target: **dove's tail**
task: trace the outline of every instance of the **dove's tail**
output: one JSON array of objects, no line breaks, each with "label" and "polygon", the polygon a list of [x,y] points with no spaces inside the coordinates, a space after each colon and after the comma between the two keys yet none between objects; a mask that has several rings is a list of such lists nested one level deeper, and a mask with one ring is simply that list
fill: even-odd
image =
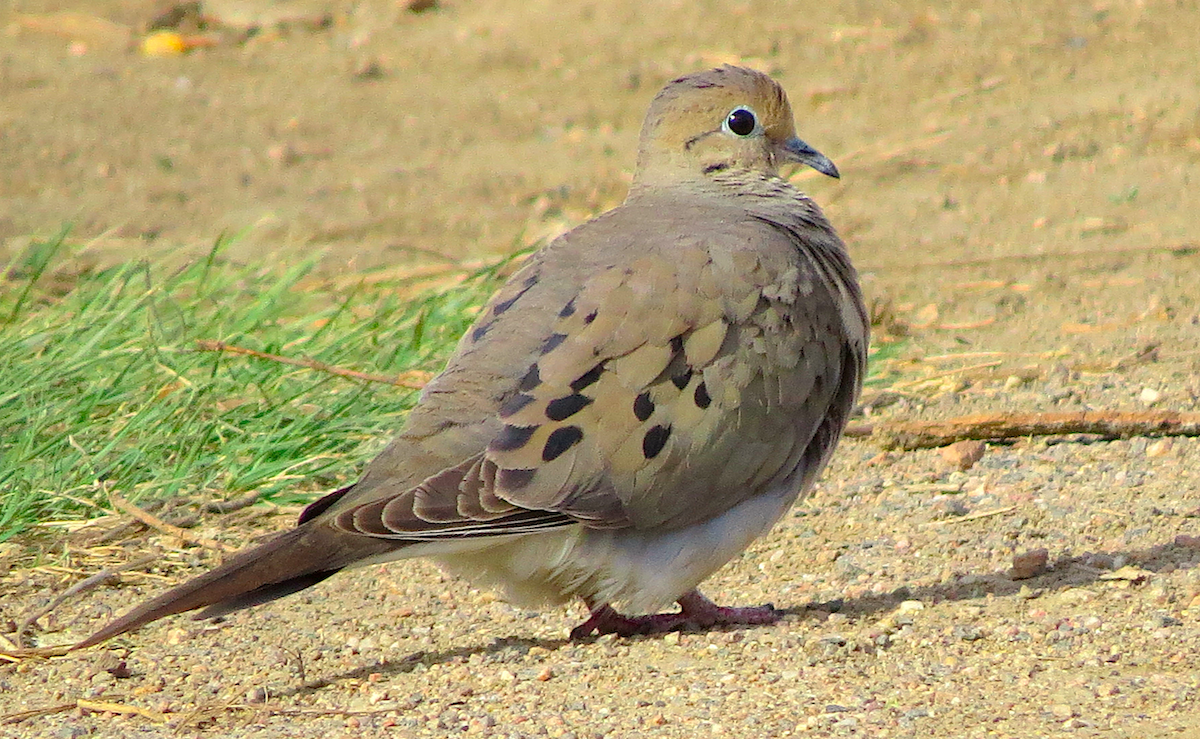
[{"label": "dove's tail", "polygon": [[[203,608],[197,618],[214,617],[274,600],[314,585],[356,561],[373,553],[363,551],[361,539],[353,552],[341,542],[338,533],[328,528],[302,524],[258,546],[238,553],[221,566],[182,584],[122,615],[71,648],[78,649],[89,647],[167,616]],[[380,540],[380,553],[395,548],[394,544]]]}]

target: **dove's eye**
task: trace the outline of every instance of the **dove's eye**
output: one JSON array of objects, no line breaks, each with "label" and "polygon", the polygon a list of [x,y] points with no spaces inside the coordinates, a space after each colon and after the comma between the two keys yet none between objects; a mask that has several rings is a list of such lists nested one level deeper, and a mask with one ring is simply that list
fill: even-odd
[{"label": "dove's eye", "polygon": [[728,131],[739,137],[745,137],[749,136],[759,129],[757,118],[753,111],[746,107],[738,107],[729,113],[724,123],[723,127]]}]

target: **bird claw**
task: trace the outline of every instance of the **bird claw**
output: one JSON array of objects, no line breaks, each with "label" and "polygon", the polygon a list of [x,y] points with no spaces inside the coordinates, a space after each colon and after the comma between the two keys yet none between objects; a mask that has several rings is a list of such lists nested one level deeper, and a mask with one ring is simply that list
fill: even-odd
[{"label": "bird claw", "polygon": [[570,639],[574,641],[585,639],[595,635],[615,634],[622,637],[660,633],[690,629],[706,629],[718,626],[743,625],[762,625],[778,622],[784,615],[771,604],[752,607],[726,607],[717,605],[695,590],[679,598],[680,612],[634,616],[624,616],[605,603],[593,608],[589,618],[570,632]]}]

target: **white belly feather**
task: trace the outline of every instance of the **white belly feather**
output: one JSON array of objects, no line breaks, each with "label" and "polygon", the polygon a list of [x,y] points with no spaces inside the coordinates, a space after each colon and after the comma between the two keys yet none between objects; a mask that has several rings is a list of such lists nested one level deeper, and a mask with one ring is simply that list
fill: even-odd
[{"label": "white belly feather", "polygon": [[[796,498],[797,491],[790,485],[750,499],[706,522],[671,531],[599,530],[576,527],[496,541],[469,550],[433,556],[445,569],[480,586],[500,588],[508,600],[523,607],[568,601],[576,596],[616,605],[630,613],[650,613],[659,611],[696,586],[772,527]],[[421,554],[433,553],[420,546]]]}]

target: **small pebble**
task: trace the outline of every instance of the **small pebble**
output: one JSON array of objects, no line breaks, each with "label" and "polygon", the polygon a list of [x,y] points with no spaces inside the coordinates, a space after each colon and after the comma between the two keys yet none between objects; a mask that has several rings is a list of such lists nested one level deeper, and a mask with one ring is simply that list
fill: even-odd
[{"label": "small pebble", "polygon": [[946,495],[941,495],[934,502],[935,509],[945,517],[959,517],[967,514],[969,509],[965,502],[958,497]]},{"label": "small pebble", "polygon": [[1051,712],[1056,718],[1065,720],[1073,717],[1077,715],[1076,711],[1071,705],[1064,703],[1056,704],[1051,707]]},{"label": "small pebble", "polygon": [[1148,445],[1145,451],[1146,456],[1152,458],[1157,458],[1167,455],[1172,450],[1173,445],[1170,439],[1161,439]]},{"label": "small pebble", "polygon": [[955,625],[952,629],[952,635],[957,638],[963,641],[971,642],[979,640],[984,637],[983,631],[979,628],[974,626],[961,624]]},{"label": "small pebble", "polygon": [[983,456],[986,450],[986,445],[983,441],[971,440],[963,440],[939,449],[939,453],[945,462],[961,471],[966,471],[975,465]]},{"label": "small pebble", "polygon": [[1012,567],[1009,573],[1009,577],[1014,580],[1030,579],[1046,572],[1048,568],[1048,549],[1041,548],[1014,555],[1012,561]]}]

